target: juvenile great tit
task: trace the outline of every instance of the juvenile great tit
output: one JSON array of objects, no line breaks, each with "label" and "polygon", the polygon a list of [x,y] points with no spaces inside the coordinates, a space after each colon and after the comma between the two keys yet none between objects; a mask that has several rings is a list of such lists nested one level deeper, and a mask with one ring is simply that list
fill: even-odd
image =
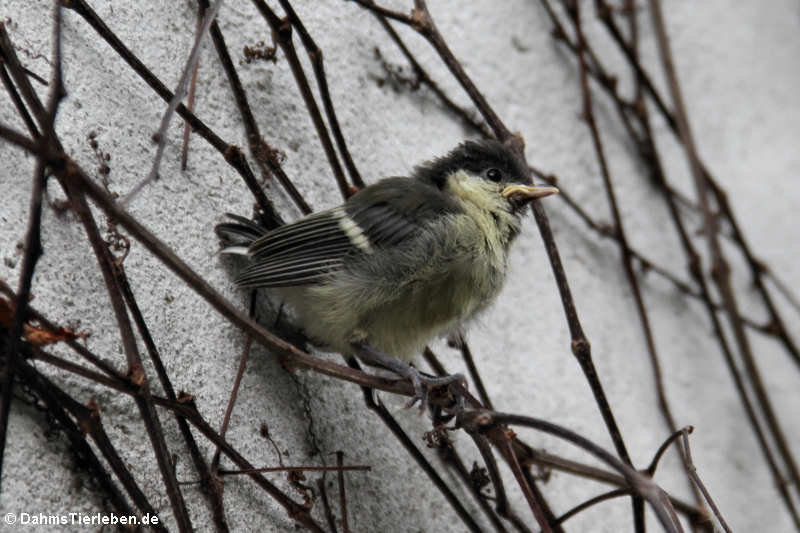
[{"label": "juvenile great tit", "polygon": [[407,363],[431,338],[459,326],[487,307],[499,293],[506,275],[509,249],[520,230],[520,216],[529,201],[559,192],[555,187],[533,186],[524,162],[509,148],[496,141],[466,141],[444,156],[418,165],[410,177],[389,177],[359,191],[341,206],[312,215],[270,231],[240,216],[228,215],[234,221],[217,225],[217,233],[228,246],[221,251],[248,256],[251,262],[234,280],[239,287],[272,289],[293,308],[307,334],[317,344],[345,354],[353,354],[369,365],[385,368],[412,381],[416,398],[425,406],[428,389],[462,379],[459,374],[441,379],[423,375]]}]

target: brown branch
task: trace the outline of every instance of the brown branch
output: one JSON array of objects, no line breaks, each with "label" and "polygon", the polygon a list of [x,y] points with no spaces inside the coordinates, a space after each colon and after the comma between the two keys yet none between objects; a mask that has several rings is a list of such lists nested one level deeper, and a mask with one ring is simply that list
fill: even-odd
[{"label": "brown branch", "polygon": [[328,121],[339,151],[353,183],[358,188],[362,188],[366,185],[356,167],[348,148],[337,117],[330,93],[324,68],[323,53],[304,26],[288,0],[279,0],[291,24],[297,31],[312,64],[319,91]]},{"label": "brown branch", "polygon": [[[455,494],[400,426],[379,399],[375,397],[373,388],[367,386],[362,386],[363,397],[367,408],[375,413],[403,446],[445,498],[469,531],[479,533],[481,529]],[[358,363],[354,358],[350,358],[346,361],[350,367],[354,369],[360,368]]]},{"label": "brown branch", "polygon": [[186,95],[187,87],[191,74],[200,58],[201,45],[208,30],[222,4],[222,0],[218,1],[207,11],[200,29],[197,33],[192,48],[173,95],[164,114],[158,131],[153,138],[157,140],[157,149],[151,169],[147,177],[133,188],[120,202],[122,206],[127,208],[130,203],[146,185],[158,178],[158,172],[165,147],[168,127],[175,110]]},{"label": "brown branch", "polygon": [[496,427],[493,431],[498,435],[494,440],[496,447],[499,443],[501,453],[506,457],[513,474],[522,490],[525,497],[541,529],[541,533],[553,533],[549,523],[549,519],[539,504],[537,499],[532,490],[513,451],[507,428]]},{"label": "brown branch", "polygon": [[[233,387],[230,394],[221,426],[219,432],[221,437],[225,438],[232,413],[238,394],[242,378],[247,365],[252,344],[252,337],[247,337],[242,352],[234,381]],[[219,466],[221,451],[219,447],[217,447],[212,458],[211,465],[211,470],[214,476],[219,470]],[[256,295],[255,291],[251,291],[249,317],[254,320],[256,319],[255,315]]]},{"label": "brown branch", "polygon": [[471,351],[463,335],[460,332],[457,337],[453,338],[450,343],[451,347],[458,349],[461,353],[471,379],[477,390],[479,398],[484,406],[490,410],[494,410],[494,408],[488,394],[485,386],[476,365]]},{"label": "brown branch", "polygon": [[[10,96],[17,110],[18,114],[23,120],[29,133],[32,138],[38,138],[40,134],[33,119],[25,106],[24,102],[14,86],[12,81],[5,67],[2,53],[0,53],[0,78],[7,92]],[[0,28],[4,28],[4,24],[0,21]]]},{"label": "brown branch", "polygon": [[39,258],[43,252],[41,241],[41,221],[43,192],[45,177],[45,166],[41,161],[37,161],[33,179],[33,190],[31,195],[28,227],[25,239],[25,254],[23,258],[18,291],[15,301],[13,322],[9,334],[6,357],[4,359],[0,405],[0,477],[3,471],[7,434],[12,398],[12,388],[15,374],[23,327],[28,318],[28,304],[34,271]]},{"label": "brown branch", "polygon": [[[194,112],[196,89],[200,61],[198,60],[193,66],[190,80],[186,106],[188,111]],[[191,128],[188,123],[184,123],[183,142],[181,152],[181,170],[186,172],[188,164],[188,160],[189,144],[191,132]],[[203,10],[199,10],[195,30],[196,34],[199,34],[201,29],[204,15]]]},{"label": "brown branch", "polygon": [[323,147],[329,164],[333,172],[343,198],[349,197],[352,192],[340,164],[320,111],[312,92],[306,76],[298,57],[292,41],[292,24],[284,19],[280,19],[263,0],[252,0],[256,7],[270,26],[273,34],[273,38],[281,48],[289,64],[299,90],[302,96]]},{"label": "brown branch", "polygon": [[[673,62],[668,38],[659,0],[651,0],[651,12],[662,62],[666,73],[669,89],[675,108],[675,112],[679,133],[684,145],[704,218],[705,234],[712,260],[711,275],[719,290],[738,346],[757,398],[780,454],[786,465],[790,479],[795,487],[800,487],[800,473],[761,379],[739,312],[738,304],[730,280],[730,269],[719,242],[716,219],[711,214],[708,197],[710,185],[699,158]],[[800,521],[796,517],[796,524],[800,529]]]},{"label": "brown branch", "polygon": [[329,466],[309,465],[307,466],[289,466],[267,467],[261,467],[243,470],[219,470],[220,475],[235,475],[255,473],[288,472],[323,472],[334,471],[338,472],[353,471],[370,471],[373,467],[366,465],[345,465]]},{"label": "brown branch", "polygon": [[[233,63],[222,33],[215,20],[210,29],[210,34],[220,61],[229,83],[246,132],[250,151],[260,168],[263,176],[267,177],[274,176],[289,195],[302,213],[307,214],[311,212],[311,208],[286,174],[281,165],[279,152],[267,143],[261,135],[243,86]],[[208,0],[198,0],[201,11],[208,8]]]},{"label": "brown branch", "polygon": [[680,523],[673,518],[674,511],[668,498],[663,498],[664,492],[648,477],[640,473],[611,454],[585,438],[561,426],[536,418],[512,414],[470,409],[462,411],[457,418],[457,425],[468,431],[477,431],[487,434],[492,430],[506,424],[511,425],[520,425],[553,435],[583,449],[620,473],[626,480],[633,491],[648,501],[662,525],[668,533],[676,533],[682,531]]},{"label": "brown branch", "polygon": [[84,196],[74,188],[69,178],[69,171],[62,168],[55,171],[70,200],[72,208],[82,223],[99,265],[119,328],[129,372],[134,375],[139,388],[139,392],[134,398],[147,431],[179,529],[188,532],[192,530],[192,524],[175,475],[173,466],[160,421],[154,407],[147,379],[125,306],[114,265],[108,249],[103,241]]},{"label": "brown branch", "polygon": [[410,64],[418,82],[427,86],[439,99],[442,104],[446,109],[460,118],[464,123],[487,139],[492,137],[492,133],[485,123],[477,119],[473,113],[463,108],[454,102],[433,79],[410,51],[402,39],[392,26],[385,16],[378,11],[372,12],[392,40],[397,46]]},{"label": "brown branch", "polygon": [[[340,469],[337,476],[338,481],[339,497],[340,511],[342,515],[342,525],[343,533],[350,533],[348,520],[347,503],[344,475],[343,471]],[[341,467],[343,464],[344,453],[340,451],[336,451],[337,461],[337,466]],[[333,532],[335,533],[335,527]]]},{"label": "brown branch", "polygon": [[[20,376],[24,381],[44,403],[50,415],[57,420],[61,428],[67,435],[74,452],[82,459],[89,472],[98,482],[104,497],[108,498],[119,513],[126,515],[135,513],[112,480],[86,440],[85,436],[88,432],[132,501],[141,512],[156,516],[156,512],[136,483],[129,471],[109,440],[102,427],[97,409],[91,410],[77,403],[57,386],[26,362],[22,362],[18,368]],[[154,524],[156,530],[164,532],[166,529],[161,522]],[[79,426],[66,414],[67,408],[78,422]]]},{"label": "brown branch", "polygon": [[[468,432],[482,457],[486,469],[490,478],[494,490],[495,502],[495,508],[498,514],[510,522],[516,527],[518,531],[530,532],[530,530],[516,515],[510,505],[507,496],[500,472],[490,446],[489,442],[485,436],[476,432]],[[549,517],[543,516],[542,521],[550,532]],[[498,530],[503,527],[501,524],[497,524]],[[539,506],[536,506],[537,511]]]},{"label": "brown branch", "polygon": [[689,466],[689,474],[692,480],[699,488],[720,524],[727,533],[732,533],[730,528],[722,516],[717,506],[697,473],[697,470],[692,459],[688,436],[691,432],[693,428],[684,428],[681,433],[683,443],[683,447]]},{"label": "brown branch", "polygon": [[[21,338],[28,313],[28,302],[30,298],[32,281],[36,265],[43,252],[41,238],[41,224],[43,193],[47,172],[45,163],[39,157],[35,166],[24,252],[18,292],[15,302],[14,314],[2,377],[2,390],[0,390],[0,480],[2,475],[7,438],[7,432],[12,399],[12,390]],[[60,102],[66,94],[63,84],[61,64],[61,7],[56,3],[54,19],[54,59],[53,82],[46,109],[39,104],[37,117],[44,136],[39,139],[42,146],[56,144],[57,140],[54,125]],[[18,62],[5,30],[4,26],[0,26],[0,49],[5,60],[17,74],[15,78],[27,77],[21,74]],[[29,100],[39,102],[31,87],[27,92]]]},{"label": "brown branch", "polygon": [[[224,141],[206,125],[186,108],[183,104],[179,104],[176,109],[177,113],[190,124],[195,132],[212,145],[241,176],[256,200],[261,211],[260,218],[263,225],[269,229],[282,225],[283,221],[267,198],[257,181],[244,156],[239,148]],[[88,5],[84,0],[70,0],[67,7],[78,13],[163,100],[169,102],[174,96],[167,88],[122,42],[106,25]]]},{"label": "brown branch", "polygon": [[614,489],[604,493],[585,501],[566,512],[557,518],[557,522],[561,524],[570,518],[589,508],[598,503],[623,496],[629,496],[631,493],[630,489]]},{"label": "brown branch", "polygon": [[379,16],[397,21],[412,27],[416,27],[416,22],[412,17],[405,14],[376,5],[373,0],[352,0],[355,2],[368,9]]},{"label": "brown branch", "polygon": [[316,479],[317,489],[321,497],[324,512],[330,533],[338,533],[338,530],[336,526],[336,519],[331,508],[326,488],[324,475]]},{"label": "brown branch", "polygon": [[[193,463],[200,478],[204,496],[208,499],[217,531],[223,532],[228,531],[227,520],[225,516],[221,489],[212,477],[211,472],[186,421],[176,416],[176,422],[183,437]],[[171,381],[168,376],[159,352],[152,337],[137,303],[122,264],[117,262],[115,271],[124,299],[146,348],[163,390],[167,398],[173,401],[178,401]]]}]

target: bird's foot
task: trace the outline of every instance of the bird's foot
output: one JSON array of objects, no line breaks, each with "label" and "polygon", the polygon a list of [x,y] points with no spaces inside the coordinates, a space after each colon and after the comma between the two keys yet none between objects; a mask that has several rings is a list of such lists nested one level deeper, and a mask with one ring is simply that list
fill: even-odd
[{"label": "bird's foot", "polygon": [[466,388],[466,380],[462,374],[456,374],[440,377],[430,376],[422,373],[417,369],[410,365],[373,347],[365,342],[355,342],[351,344],[356,355],[366,363],[389,370],[400,378],[408,379],[412,385],[415,394],[412,398],[404,407],[409,408],[419,402],[419,409],[421,413],[425,412],[429,404],[429,394],[431,390],[441,387],[448,387],[455,398],[455,409],[463,408],[464,402],[463,392]]},{"label": "bird's foot", "polygon": [[422,373],[412,366],[408,366],[408,371],[403,376],[411,382],[414,389],[414,396],[406,404],[404,408],[408,409],[418,402],[420,413],[424,413],[427,409],[429,404],[429,392],[434,389],[440,387],[448,387],[456,400],[456,408],[463,408],[464,401],[464,397],[461,392],[466,388],[466,381],[463,375],[458,373],[440,377],[429,376]]}]

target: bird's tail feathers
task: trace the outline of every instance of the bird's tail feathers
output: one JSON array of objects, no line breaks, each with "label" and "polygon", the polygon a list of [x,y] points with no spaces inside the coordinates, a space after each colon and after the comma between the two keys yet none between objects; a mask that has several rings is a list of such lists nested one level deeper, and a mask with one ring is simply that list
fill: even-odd
[{"label": "bird's tail feathers", "polygon": [[226,216],[233,220],[230,222],[224,222],[219,224],[215,227],[215,231],[225,247],[219,253],[241,255],[247,255],[250,244],[268,232],[267,229],[252,221],[244,217],[226,212]]}]

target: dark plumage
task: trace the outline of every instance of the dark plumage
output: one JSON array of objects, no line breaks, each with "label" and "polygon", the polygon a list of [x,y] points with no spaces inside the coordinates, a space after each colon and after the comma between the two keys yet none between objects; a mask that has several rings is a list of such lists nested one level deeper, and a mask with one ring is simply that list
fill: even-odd
[{"label": "dark plumage", "polygon": [[510,147],[495,141],[466,141],[451,151],[447,155],[425,162],[415,168],[415,176],[419,179],[435,185],[441,189],[446,181],[446,177],[458,170],[466,170],[477,175],[486,168],[495,167],[501,170],[508,178],[508,182],[530,184],[529,171],[522,160],[516,155]]}]

